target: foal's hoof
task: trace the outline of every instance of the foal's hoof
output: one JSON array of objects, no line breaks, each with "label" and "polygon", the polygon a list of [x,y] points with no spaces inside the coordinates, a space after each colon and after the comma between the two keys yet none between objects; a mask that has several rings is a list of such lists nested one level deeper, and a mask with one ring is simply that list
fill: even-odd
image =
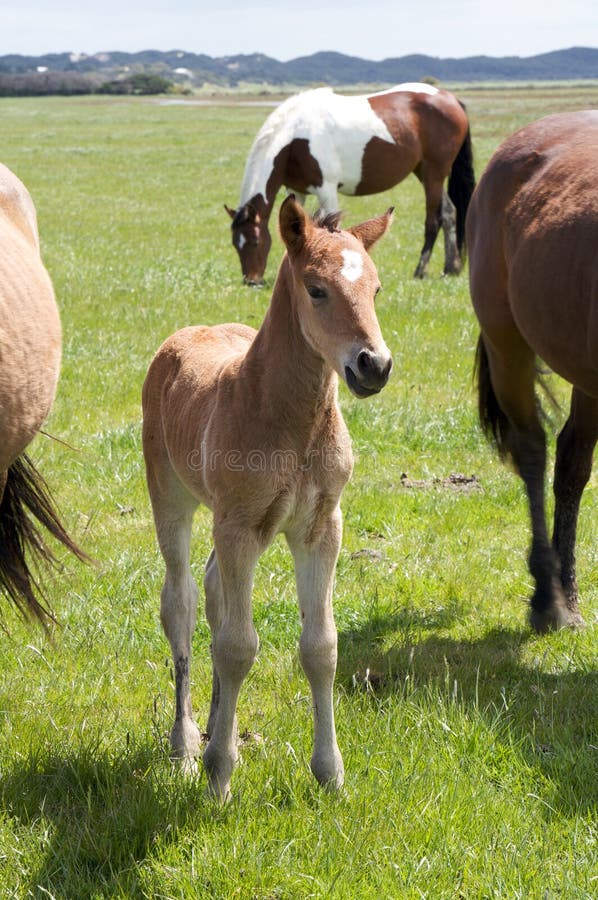
[{"label": "foal's hoof", "polygon": [[197,760],[199,756],[202,742],[202,735],[194,721],[189,718],[184,718],[175,721],[170,737],[171,757],[178,763],[181,773],[192,776],[197,775],[199,770]]},{"label": "foal's hoof", "polygon": [[344,767],[340,753],[337,752],[331,759],[326,760],[313,756],[310,765],[311,770],[316,779],[322,787],[329,791],[338,791],[343,787],[344,781]]}]

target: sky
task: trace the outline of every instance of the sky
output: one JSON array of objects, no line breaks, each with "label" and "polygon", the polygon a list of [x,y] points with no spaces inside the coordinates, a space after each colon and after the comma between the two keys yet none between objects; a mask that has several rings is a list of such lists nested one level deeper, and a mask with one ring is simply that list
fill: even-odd
[{"label": "sky", "polygon": [[215,57],[258,52],[284,61],[326,49],[374,60],[420,53],[439,57],[494,56],[528,56],[574,46],[598,47],[598,3],[594,0],[568,0],[559,3],[542,0],[369,0],[261,0],[257,4],[237,0],[92,0],[0,0],[0,55],[16,53],[30,55],[69,51],[90,54],[102,51],[172,50],[179,49]]}]

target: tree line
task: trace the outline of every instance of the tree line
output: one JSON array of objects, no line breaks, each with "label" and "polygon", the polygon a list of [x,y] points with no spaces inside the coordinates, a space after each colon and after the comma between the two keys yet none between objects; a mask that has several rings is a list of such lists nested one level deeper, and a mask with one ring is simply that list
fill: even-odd
[{"label": "tree line", "polygon": [[142,72],[103,81],[97,74],[91,75],[74,72],[49,70],[23,73],[0,73],[0,97],[59,95],[73,96],[86,94],[143,95],[169,93],[175,85],[172,81],[158,74]]}]

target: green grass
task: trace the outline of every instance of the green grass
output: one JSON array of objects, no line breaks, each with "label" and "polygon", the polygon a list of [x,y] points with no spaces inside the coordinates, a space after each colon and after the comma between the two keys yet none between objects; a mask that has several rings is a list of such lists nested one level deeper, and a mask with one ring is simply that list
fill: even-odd
[{"label": "green grass", "polygon": [[[265,291],[243,289],[223,203],[236,204],[246,155],[267,108],[183,107],[133,101],[38,99],[1,102],[0,157],[27,183],[37,204],[44,256],[61,306],[64,335],[63,371],[48,430],[73,448],[38,437],[30,451],[55,491],[69,528],[99,564],[86,568],[65,557],[64,571],[47,577],[48,594],[62,624],[51,642],[6,609],[0,645],[0,872],[3,896],[71,898],[495,898],[588,898],[598,893],[598,685],[596,644],[598,558],[592,526],[598,510],[596,474],[585,491],[579,530],[578,566],[587,630],[536,638],[526,626],[528,522],[521,484],[486,445],[477,426],[471,370],[477,333],[465,277],[443,280],[441,242],[434,252],[430,279],[421,284],[411,279],[423,237],[423,192],[412,178],[386,196],[345,200],[349,224],[396,205],[395,224],[374,253],[383,285],[378,316],[396,361],[392,380],[381,396],[359,403],[341,386],[341,404],[353,438],[357,468],[342,501],[346,524],[334,595],[339,641],[337,724],[348,780],[341,798],[322,793],[310,775],[311,719],[308,689],[297,657],[298,623],[291,560],[282,539],[259,562],[254,599],[261,651],[240,695],[240,728],[262,736],[243,748],[230,806],[218,810],[204,799],[205,778],[185,782],[170,766],[166,740],[173,712],[172,665],[157,613],[163,568],[155,542],[140,447],[140,390],[148,363],[162,340],[183,324],[239,320],[258,326],[266,307],[282,247],[275,238]],[[543,113],[598,105],[598,88],[566,87],[461,92],[470,112],[478,177],[491,152],[510,131]],[[193,696],[199,722],[205,723],[210,689],[209,634],[202,614],[194,641]],[[210,518],[204,510],[197,515],[192,559],[198,580],[210,547]],[[460,490],[443,481],[454,472],[477,477],[473,488]],[[567,387],[555,378],[555,390],[566,405]]]}]

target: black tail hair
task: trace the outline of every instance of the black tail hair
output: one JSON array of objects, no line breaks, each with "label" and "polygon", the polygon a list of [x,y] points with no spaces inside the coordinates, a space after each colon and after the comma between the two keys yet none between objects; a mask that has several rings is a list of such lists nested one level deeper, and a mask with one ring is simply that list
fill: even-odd
[{"label": "black tail hair", "polygon": [[5,592],[26,619],[33,615],[45,626],[56,620],[47,603],[46,595],[33,574],[28,556],[32,556],[37,570],[46,563],[54,567],[58,566],[56,556],[46,543],[33,520],[37,522],[81,561],[90,562],[90,557],[75,544],[62,525],[47,484],[26,454],[22,454],[11,465],[6,474],[6,482],[0,502],[0,590]]},{"label": "black tail hair", "polygon": [[[473,162],[473,152],[469,125],[462,145],[453,163],[448,183],[448,194],[456,209],[456,226],[457,244],[460,255],[464,260],[466,251],[465,240],[465,222],[467,210],[476,184]],[[465,105],[459,100],[461,107],[466,111]]]},{"label": "black tail hair", "polygon": [[487,351],[481,333],[477,345],[475,359],[474,371],[478,392],[478,411],[480,424],[488,439],[495,444],[501,459],[509,458],[508,439],[509,424],[507,417],[499,405],[491,380]]}]

